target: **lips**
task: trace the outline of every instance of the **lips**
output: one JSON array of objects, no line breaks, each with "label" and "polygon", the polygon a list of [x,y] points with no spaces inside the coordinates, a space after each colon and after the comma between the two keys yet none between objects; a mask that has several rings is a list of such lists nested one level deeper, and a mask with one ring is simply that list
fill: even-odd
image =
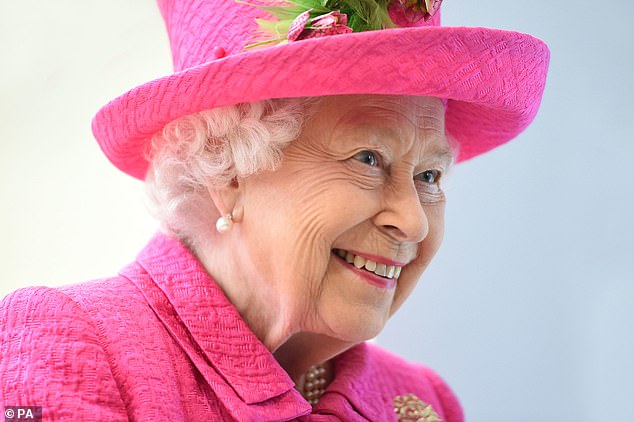
[{"label": "lips", "polygon": [[376,262],[342,249],[334,249],[333,252],[350,264],[355,266],[356,268],[365,270],[379,276],[390,279],[398,279],[402,270],[402,266],[385,264]]}]

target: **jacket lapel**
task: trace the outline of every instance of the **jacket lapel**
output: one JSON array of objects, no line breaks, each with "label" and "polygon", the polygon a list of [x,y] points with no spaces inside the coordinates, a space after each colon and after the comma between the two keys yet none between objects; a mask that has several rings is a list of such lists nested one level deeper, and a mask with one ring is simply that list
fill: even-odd
[{"label": "jacket lapel", "polygon": [[186,353],[220,400],[224,401],[227,409],[238,419],[250,420],[257,418],[276,420],[287,420],[310,412],[310,406],[294,388],[294,382],[277,362],[273,356],[252,332],[218,286],[188,249],[177,240],[159,233],[141,253],[134,264],[124,270],[121,274],[129,279],[141,290],[149,304],[175,340]]}]

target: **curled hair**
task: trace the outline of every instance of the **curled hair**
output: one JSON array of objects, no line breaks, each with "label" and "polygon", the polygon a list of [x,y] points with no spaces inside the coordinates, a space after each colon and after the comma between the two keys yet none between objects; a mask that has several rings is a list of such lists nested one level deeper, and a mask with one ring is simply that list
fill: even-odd
[{"label": "curled hair", "polygon": [[228,185],[236,177],[243,178],[267,170],[275,170],[282,159],[282,150],[298,136],[315,100],[307,99],[276,99],[250,103],[246,103],[203,111],[182,117],[170,123],[152,139],[149,170],[146,176],[146,187],[153,212],[166,228],[191,246],[203,240],[201,236],[209,231],[218,215],[207,190],[211,186],[220,187]]}]

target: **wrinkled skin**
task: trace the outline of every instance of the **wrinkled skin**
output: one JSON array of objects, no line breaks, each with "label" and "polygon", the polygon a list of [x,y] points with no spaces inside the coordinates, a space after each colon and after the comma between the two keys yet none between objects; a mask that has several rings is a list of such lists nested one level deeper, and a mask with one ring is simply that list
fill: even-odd
[{"label": "wrinkled skin", "polygon": [[[439,183],[451,163],[451,151],[445,137],[443,104],[436,98],[363,95],[327,97],[318,105],[318,111],[305,127],[301,136],[285,149],[283,161],[278,169],[241,179],[226,188],[209,190],[220,213],[234,211],[236,222],[232,230],[214,239],[214,252],[203,252],[198,255],[254,332],[292,375],[300,374],[310,365],[327,359],[356,343],[376,336],[409,295],[438,249],[443,236],[445,198]],[[394,288],[381,288],[369,283],[333,254],[333,248],[356,251],[406,263]]]}]

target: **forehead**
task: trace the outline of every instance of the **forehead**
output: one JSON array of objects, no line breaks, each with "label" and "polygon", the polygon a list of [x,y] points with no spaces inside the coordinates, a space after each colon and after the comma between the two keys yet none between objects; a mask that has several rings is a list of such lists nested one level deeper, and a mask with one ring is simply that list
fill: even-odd
[{"label": "forehead", "polygon": [[444,123],[444,107],[439,99],[430,97],[371,95],[326,96],[322,104],[322,109],[326,109],[330,115],[340,115],[347,121],[364,120],[379,121],[385,124],[411,124],[417,126],[429,125],[433,119],[436,123]]},{"label": "forehead", "polygon": [[399,130],[431,130],[444,133],[444,107],[440,99],[429,97],[370,95],[326,96],[319,102],[313,118],[320,123],[334,128],[340,125],[352,126],[359,125],[368,125]]},{"label": "forehead", "polygon": [[[326,96],[319,102],[312,121],[312,131],[322,134],[328,133],[332,134],[353,133],[366,138],[370,142],[398,142],[400,147],[407,149],[417,147],[439,155],[451,156],[451,150],[446,140],[444,123],[445,109],[440,99],[428,97],[371,95]],[[335,143],[341,139],[329,139]]]}]

